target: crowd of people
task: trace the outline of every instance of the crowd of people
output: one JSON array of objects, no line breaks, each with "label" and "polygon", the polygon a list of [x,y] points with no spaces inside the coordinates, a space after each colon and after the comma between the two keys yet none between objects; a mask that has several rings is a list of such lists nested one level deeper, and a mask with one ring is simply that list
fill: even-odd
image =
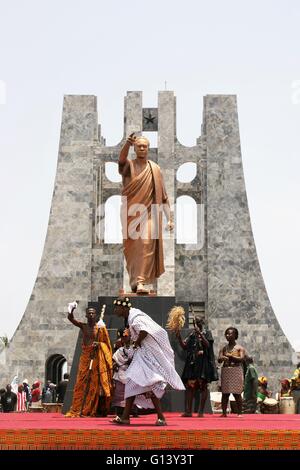
[{"label": "crowd of people", "polygon": [[[112,421],[116,425],[130,424],[130,418],[154,409],[157,414],[156,425],[162,426],[166,424],[160,401],[167,386],[177,390],[185,390],[185,408],[182,417],[193,417],[196,390],[201,393],[197,413],[199,418],[203,417],[208,396],[208,384],[215,382],[219,383],[220,405],[220,416],[225,418],[230,410],[240,417],[244,413],[266,413],[279,412],[279,402],[293,404],[293,412],[300,414],[300,362],[290,379],[281,379],[280,390],[274,397],[268,387],[268,379],[264,376],[259,377],[252,358],[242,345],[238,344],[239,331],[234,327],[228,327],[225,332],[226,344],[220,348],[219,355],[215,361],[213,345],[214,341],[211,331],[206,328],[204,317],[194,316],[194,328],[184,340],[179,329],[175,333],[180,346],[185,353],[185,364],[180,378],[175,369],[174,352],[170,344],[167,332],[143,311],[132,307],[129,297],[124,297],[114,300],[114,313],[124,320],[124,327],[119,329],[116,341],[112,347],[106,327],[101,318],[98,322],[96,308],[86,308],[87,323],[83,323],[74,318],[75,304],[69,312],[68,319],[76,326],[82,330],[83,336],[82,349],[72,404],[66,416],[70,417],[87,416],[105,416],[113,410],[116,414]],[[57,385],[48,380],[42,390],[40,381],[35,381],[30,388],[27,378],[19,385],[17,380],[0,390],[1,400],[1,411],[6,412],[26,412],[37,403],[63,403],[69,379],[67,372]],[[220,375],[218,371],[217,362],[220,366]]]},{"label": "crowd of people", "polygon": [[40,406],[42,408],[42,404],[57,403],[63,403],[69,379],[69,374],[65,373],[62,380],[57,385],[48,380],[42,389],[41,385],[41,381],[37,380],[33,382],[31,388],[27,379],[23,379],[22,383],[18,383],[18,377],[14,378],[11,384],[7,384],[6,388],[0,388],[0,411],[5,412],[26,412],[33,408]]},{"label": "crowd of people", "polygon": [[[208,395],[208,383],[220,381],[221,405],[221,416],[226,417],[229,410],[229,399],[232,394],[235,400],[230,402],[231,408],[239,417],[244,413],[268,412],[271,401],[271,393],[268,389],[266,377],[259,377],[253,361],[244,347],[237,343],[239,332],[235,327],[228,327],[225,332],[226,343],[220,350],[216,362],[213,347],[214,340],[211,331],[206,328],[204,319],[198,316],[194,316],[194,327],[187,338],[183,339],[179,329],[175,332],[179,343],[186,354],[185,365],[180,379],[175,369],[174,354],[166,331],[144,312],[133,307],[129,297],[114,300],[114,313],[124,319],[124,327],[118,330],[118,337],[112,349],[103,321],[96,323],[96,309],[87,309],[88,324],[83,324],[74,319],[72,310],[68,319],[83,330],[83,344],[89,345],[89,355],[82,353],[77,381],[78,389],[74,395],[73,404],[67,416],[98,416],[106,416],[114,408],[116,417],[111,421],[116,425],[130,424],[130,417],[143,413],[145,409],[154,408],[157,414],[156,425],[165,425],[166,421],[161,408],[160,401],[167,386],[177,390],[185,390],[185,408],[182,417],[192,417],[196,393],[200,392],[199,406],[197,410],[198,417],[203,417]],[[93,393],[98,386],[98,404],[93,400],[89,401],[93,406],[82,406],[87,390],[85,379],[90,372],[98,384],[94,382]],[[293,377],[291,394],[296,398],[300,389],[299,379],[300,372],[299,365]],[[101,351],[104,360],[98,357],[94,365],[95,369],[89,367],[92,351]],[[217,361],[221,367],[220,378],[217,369]],[[106,406],[98,408],[103,399]],[[101,334],[103,341],[96,340]],[[295,402],[297,414],[300,411]]]}]

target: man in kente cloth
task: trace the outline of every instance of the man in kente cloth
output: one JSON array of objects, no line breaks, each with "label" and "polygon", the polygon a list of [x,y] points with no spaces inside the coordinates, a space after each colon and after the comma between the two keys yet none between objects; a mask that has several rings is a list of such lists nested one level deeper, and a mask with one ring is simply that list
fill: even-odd
[{"label": "man in kente cloth", "polygon": [[[78,370],[76,384],[74,389],[72,406],[66,416],[68,417],[91,416],[101,415],[106,416],[109,409],[112,396],[112,348],[107,330],[103,321],[96,322],[97,313],[95,308],[87,308],[86,313],[87,323],[83,323],[75,319],[73,313],[76,306],[73,306],[68,316],[69,321],[81,329],[83,334],[82,349]],[[93,359],[91,372],[89,371],[90,365],[92,359]]]},{"label": "man in kente cloth", "polygon": [[[147,294],[148,290],[144,284],[150,284],[164,273],[162,223],[162,212],[164,212],[168,222],[167,229],[173,231],[173,225],[168,197],[165,188],[162,174],[159,166],[147,158],[149,147],[149,140],[141,136],[137,137],[131,134],[127,139],[120,153],[119,160],[119,172],[122,176],[123,184],[121,215],[124,253],[132,291],[141,294]],[[134,145],[134,150],[137,158],[131,160],[127,158],[131,144]]]},{"label": "man in kente cloth", "polygon": [[129,328],[131,337],[135,351],[133,357],[129,366],[125,373],[125,408],[121,417],[117,416],[112,422],[119,425],[129,425],[131,408],[134,403],[143,408],[155,408],[157,415],[156,426],[163,426],[167,424],[161,409],[160,401],[165,391],[167,384],[177,390],[184,390],[185,388],[180,378],[175,369],[174,360],[174,354],[169,341],[167,332],[149,316],[141,310],[132,307],[130,300],[127,296],[123,298],[119,298],[114,301],[114,313],[118,316],[124,318],[125,327]]}]

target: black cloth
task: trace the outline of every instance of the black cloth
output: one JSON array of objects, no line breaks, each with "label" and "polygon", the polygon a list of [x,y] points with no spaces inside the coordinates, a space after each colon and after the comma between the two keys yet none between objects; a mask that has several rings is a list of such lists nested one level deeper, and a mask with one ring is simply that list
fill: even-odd
[{"label": "black cloth", "polygon": [[26,384],[23,383],[24,391],[26,394],[26,401],[27,403],[31,403],[32,399],[31,392],[29,387],[28,384],[24,383]]},{"label": "black cloth", "polygon": [[[181,379],[185,384],[188,380],[205,379],[207,382],[218,381],[218,373],[216,368],[213,347],[213,339],[210,329],[202,332],[209,344],[207,348],[204,348],[201,341],[194,330],[185,340],[185,341],[187,355]],[[198,355],[198,351],[203,351],[203,355]]]},{"label": "black cloth", "polygon": [[61,380],[57,386],[56,392],[57,396],[57,402],[59,403],[63,403],[64,401],[64,397],[67,389],[68,383],[70,381],[66,380]]},{"label": "black cloth", "polygon": [[1,403],[3,410],[3,412],[13,412],[15,409],[17,401],[17,395],[13,392],[7,392],[1,396]]}]

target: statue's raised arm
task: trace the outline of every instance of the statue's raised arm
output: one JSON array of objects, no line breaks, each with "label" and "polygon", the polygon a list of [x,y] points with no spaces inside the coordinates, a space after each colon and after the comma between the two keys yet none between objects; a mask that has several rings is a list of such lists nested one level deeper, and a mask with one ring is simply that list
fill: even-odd
[{"label": "statue's raised arm", "polygon": [[134,145],[136,138],[135,134],[133,132],[127,139],[120,152],[119,159],[119,163],[120,165],[124,165],[127,161],[128,154],[129,152],[130,146]]}]

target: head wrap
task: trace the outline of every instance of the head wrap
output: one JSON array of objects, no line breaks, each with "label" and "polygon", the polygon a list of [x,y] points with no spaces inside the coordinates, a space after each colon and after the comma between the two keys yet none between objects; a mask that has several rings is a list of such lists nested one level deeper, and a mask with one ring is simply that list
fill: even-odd
[{"label": "head wrap", "polygon": [[268,381],[267,377],[263,376],[262,376],[258,378],[258,381],[260,384],[267,385]]},{"label": "head wrap", "polygon": [[113,301],[113,305],[116,306],[120,306],[130,308],[132,307],[132,305],[129,298],[127,297],[119,297]]},{"label": "head wrap", "polygon": [[288,386],[290,386],[290,382],[289,379],[282,379],[280,382],[282,386],[290,387]]}]

